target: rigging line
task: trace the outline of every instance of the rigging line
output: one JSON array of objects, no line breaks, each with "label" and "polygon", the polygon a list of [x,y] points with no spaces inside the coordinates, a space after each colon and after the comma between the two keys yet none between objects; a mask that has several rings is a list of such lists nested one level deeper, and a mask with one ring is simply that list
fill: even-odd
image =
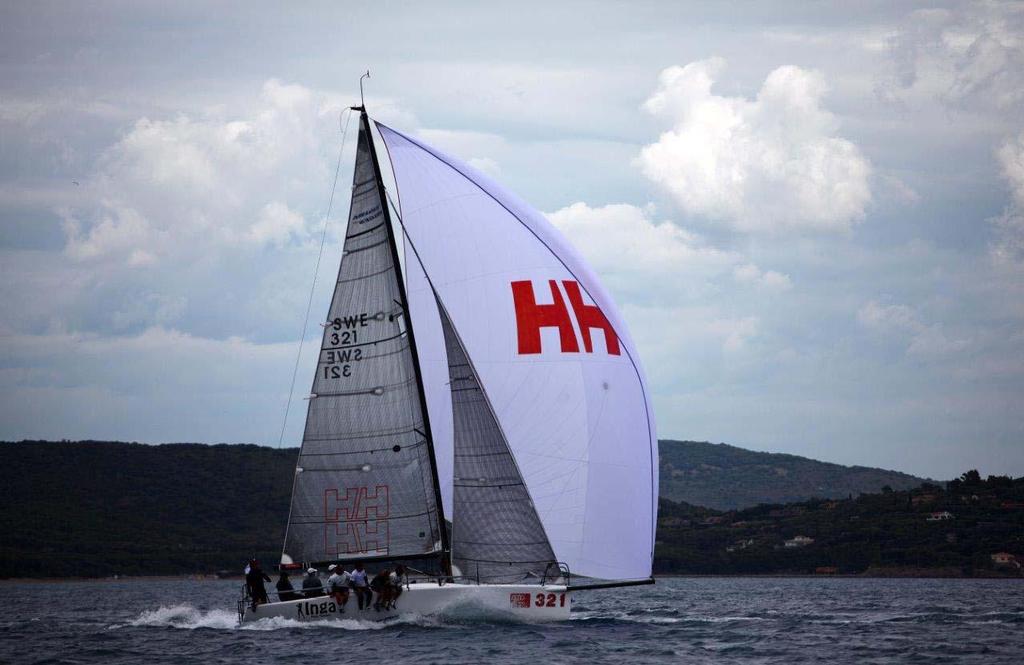
[{"label": "rigging line", "polygon": [[299,366],[313,300],[321,261],[334,200],[348,129],[351,118],[351,109],[344,109],[341,114],[347,114],[342,131],[341,145],[339,149],[335,172],[331,190],[327,212],[324,218],[320,243],[305,315],[303,322],[302,332],[291,379],[290,387],[277,448],[282,446]]}]

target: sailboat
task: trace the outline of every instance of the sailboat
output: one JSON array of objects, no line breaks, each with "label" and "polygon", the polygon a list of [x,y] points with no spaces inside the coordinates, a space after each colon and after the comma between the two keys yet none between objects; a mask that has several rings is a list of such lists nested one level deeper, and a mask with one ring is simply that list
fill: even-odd
[{"label": "sailboat", "polygon": [[[371,570],[398,562],[416,563],[394,608],[358,610],[352,598],[343,607],[328,596],[239,606],[240,623],[280,617],[305,621],[342,618],[387,619],[405,613],[429,615],[464,606],[508,614],[528,621],[567,620],[575,591],[651,583],[657,505],[657,437],[644,373],[623,319],[594,272],[560,232],[537,211],[470,165],[369,117],[364,104],[352,108],[360,117],[349,217],[339,271],[324,327],[297,464],[280,569],[302,571],[337,564],[348,571],[357,560]],[[390,189],[385,183],[381,154],[389,167]]]}]

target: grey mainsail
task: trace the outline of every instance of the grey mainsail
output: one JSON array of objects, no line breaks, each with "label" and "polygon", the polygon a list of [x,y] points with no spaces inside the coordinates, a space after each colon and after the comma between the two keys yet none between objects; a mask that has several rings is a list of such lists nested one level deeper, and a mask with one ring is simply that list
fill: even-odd
[{"label": "grey mainsail", "polygon": [[522,477],[466,351],[442,305],[438,303],[448,362],[453,414],[454,453],[452,559],[465,576],[493,583],[525,581],[531,574],[544,575],[555,561],[555,556]]},{"label": "grey mainsail", "polygon": [[323,562],[335,560],[427,556],[445,550],[446,538],[440,529],[438,489],[416,356],[406,312],[406,302],[389,217],[381,197],[383,187],[365,112],[360,127],[349,217],[341,264],[322,340],[295,477],[282,561]]}]

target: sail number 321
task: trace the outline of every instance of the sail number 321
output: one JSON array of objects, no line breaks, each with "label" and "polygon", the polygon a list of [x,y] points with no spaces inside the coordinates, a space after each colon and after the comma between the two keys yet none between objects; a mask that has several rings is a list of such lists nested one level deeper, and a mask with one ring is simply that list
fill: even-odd
[{"label": "sail number 321", "polygon": [[[330,323],[331,330],[328,335],[327,340],[332,347],[350,347],[359,343],[359,332],[357,328],[367,327],[370,318],[366,313],[332,319]],[[338,379],[352,376],[352,366],[350,362],[362,361],[362,348],[341,348],[337,349],[325,350],[325,363],[323,367],[323,379]]]}]

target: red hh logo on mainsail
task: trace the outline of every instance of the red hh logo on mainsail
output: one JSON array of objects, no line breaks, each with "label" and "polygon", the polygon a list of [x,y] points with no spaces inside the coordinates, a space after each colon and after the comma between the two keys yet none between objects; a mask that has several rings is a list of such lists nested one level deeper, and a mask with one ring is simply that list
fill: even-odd
[{"label": "red hh logo on mainsail", "polygon": [[[574,326],[557,280],[548,280],[552,302],[548,304],[537,304],[532,282],[528,280],[511,282],[516,318],[519,354],[541,354],[541,329],[547,327],[558,328],[562,353],[578,353],[580,349]],[[599,306],[585,304],[579,284],[571,280],[563,280],[561,284],[572,308],[582,339],[585,353],[593,353],[592,329],[603,330],[606,350],[609,355],[620,355],[619,339]]]},{"label": "red hh logo on mainsail", "polygon": [[346,554],[380,552],[387,552],[389,545],[389,488],[385,485],[376,485],[371,495],[369,487],[346,488],[344,496],[339,498],[339,489],[328,489],[324,491],[324,524],[325,551],[329,554]]}]

